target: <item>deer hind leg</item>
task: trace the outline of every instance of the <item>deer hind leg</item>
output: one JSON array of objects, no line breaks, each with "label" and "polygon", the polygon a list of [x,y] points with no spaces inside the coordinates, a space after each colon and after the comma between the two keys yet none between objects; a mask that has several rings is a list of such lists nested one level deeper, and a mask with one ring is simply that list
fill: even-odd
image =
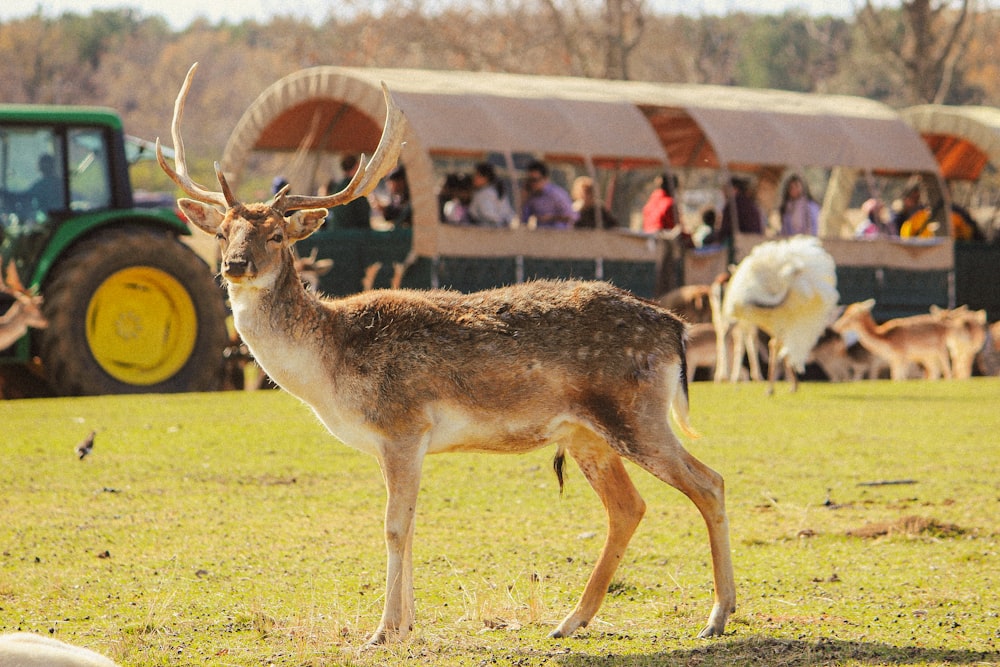
[{"label": "deer hind leg", "polygon": [[720,322],[715,322],[713,316],[713,325],[715,329],[716,337],[716,366],[714,372],[714,382],[724,382],[726,370],[729,366],[728,357],[730,335],[732,327]]},{"label": "deer hind leg", "polygon": [[744,331],[745,343],[750,376],[753,381],[757,382],[761,381],[763,377],[760,365],[760,355],[758,349],[759,335],[759,331],[756,326],[748,325]]},{"label": "deer hind leg", "polygon": [[731,332],[733,343],[733,353],[732,366],[730,374],[730,382],[734,383],[739,382],[742,369],[744,354],[746,350],[746,339],[742,325],[738,323],[732,328]]},{"label": "deer hind leg", "polygon": [[798,385],[798,378],[796,370],[788,358],[786,356],[783,361],[784,366],[787,377],[790,384],[790,389],[793,393],[797,391]]},{"label": "deer hind leg", "polygon": [[550,635],[555,638],[566,637],[579,628],[587,625],[600,608],[616,570],[629,542],[645,511],[645,503],[639,495],[626,471],[620,456],[609,447],[606,441],[587,429],[580,428],[568,450],[603,503],[608,517],[608,527],[606,541],[593,571],[589,578],[582,596],[576,607]]},{"label": "deer hind leg", "polygon": [[768,383],[766,393],[768,396],[773,395],[777,377],[779,346],[779,342],[777,338],[772,336],[768,342],[769,355],[768,374]]},{"label": "deer hind leg", "polygon": [[[707,526],[713,565],[714,591],[714,604],[706,626],[698,635],[703,638],[722,635],[729,616],[735,608],[735,586],[724,497],[724,482],[722,476],[699,461],[686,451],[662,418],[651,415],[646,423],[655,423],[652,432],[640,433],[639,444],[627,455],[630,459],[661,480],[681,491],[696,505]],[[654,443],[651,447],[645,443]]]},{"label": "deer hind leg", "polygon": [[938,354],[938,364],[940,367],[941,376],[945,379],[949,380],[954,378],[950,356],[946,349],[941,349]]},{"label": "deer hind leg", "polygon": [[406,456],[405,447],[403,452],[396,450],[387,451],[380,459],[387,495],[385,518],[385,537],[387,554],[386,587],[383,615],[378,628],[366,643],[370,646],[384,643],[392,638],[404,639],[413,627],[415,606],[412,567],[412,543],[415,526],[415,513],[423,459],[419,456]]}]

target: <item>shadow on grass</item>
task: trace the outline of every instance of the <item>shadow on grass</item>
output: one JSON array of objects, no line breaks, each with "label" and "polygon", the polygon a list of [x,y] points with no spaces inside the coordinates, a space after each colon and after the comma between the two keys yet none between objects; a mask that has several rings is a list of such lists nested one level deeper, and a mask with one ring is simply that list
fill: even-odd
[{"label": "shadow on grass", "polygon": [[959,665],[982,664],[998,664],[1000,653],[921,647],[900,647],[874,642],[856,642],[836,640],[803,641],[766,638],[749,638],[725,642],[717,642],[699,648],[638,655],[593,655],[573,654],[556,657],[555,662],[568,667],[674,667],[695,665],[699,667],[752,665],[757,666],[806,667],[841,664],[852,661],[864,664],[911,665],[938,663]]}]

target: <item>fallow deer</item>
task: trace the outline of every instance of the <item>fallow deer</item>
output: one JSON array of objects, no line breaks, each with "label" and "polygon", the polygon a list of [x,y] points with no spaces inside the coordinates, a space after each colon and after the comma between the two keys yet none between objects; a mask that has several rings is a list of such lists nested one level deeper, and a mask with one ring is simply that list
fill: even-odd
[{"label": "fallow deer", "polygon": [[828,327],[810,353],[809,361],[817,364],[830,382],[846,382],[867,379],[878,379],[882,371],[888,369],[888,365],[879,357],[873,354],[869,350],[859,343],[848,344],[842,335]]},{"label": "fallow deer", "polygon": [[983,348],[987,339],[987,314],[985,310],[970,311],[966,305],[950,310],[931,305],[930,314],[949,326],[945,341],[950,357],[952,368],[952,376],[956,379],[966,379],[971,378],[976,357]]},{"label": "fallow deer", "polygon": [[870,299],[861,302],[850,304],[832,326],[833,330],[841,334],[851,331],[856,333],[860,343],[874,354],[882,358],[889,364],[891,380],[904,380],[908,378],[908,370],[911,364],[918,364],[924,368],[925,379],[952,378],[947,342],[948,325],[928,314],[894,319],[876,325],[871,313],[876,300]]},{"label": "fallow deer", "polygon": [[354,448],[373,454],[380,464],[387,491],[385,518],[387,569],[383,616],[368,645],[406,637],[414,622],[412,543],[422,464],[426,455],[453,451],[526,452],[555,443],[557,474],[569,452],[603,502],[608,516],[608,537],[578,605],[551,634],[565,638],[594,617],[645,507],[622,462],[623,456],[688,495],[708,525],[716,599],[702,637],[721,635],[736,602],[722,477],[687,453],[669,426],[669,413],[689,432],[683,322],[662,308],[602,282],[540,281],[466,295],[451,291],[375,290],[340,299],[322,299],[304,289],[294,270],[291,245],[314,232],[326,218],[326,209],[368,194],[399,158],[404,120],[386,89],[387,120],[377,151],[342,192],[320,197],[278,194],[268,203],[240,204],[219,168],[215,170],[222,192],[212,192],[190,180],[179,130],[184,104],[194,71],[192,66],[178,96],[172,123],[176,171],[158,154],[161,166],[191,199],[179,199],[179,205],[195,226],[218,237],[221,249],[221,271],[228,288],[236,327],[261,367],[283,388],[309,405],[332,434]]},{"label": "fallow deer", "polygon": [[0,291],[14,298],[13,302],[8,310],[0,318],[0,350],[5,349],[23,337],[29,328],[45,329],[49,323],[42,313],[41,307],[43,298],[32,291],[25,288],[21,282],[14,264],[10,263],[7,268],[5,281],[0,282]]},{"label": "fallow deer", "polygon": [[976,367],[981,374],[985,376],[995,376],[1000,375],[1000,322],[994,322],[986,326],[986,339],[982,348],[976,358]]},{"label": "fallow deer", "polygon": [[314,292],[319,292],[320,278],[328,273],[332,270],[334,263],[333,259],[318,259],[318,247],[314,247],[307,257],[300,257],[297,253],[293,252],[294,267],[303,282],[308,288]]}]

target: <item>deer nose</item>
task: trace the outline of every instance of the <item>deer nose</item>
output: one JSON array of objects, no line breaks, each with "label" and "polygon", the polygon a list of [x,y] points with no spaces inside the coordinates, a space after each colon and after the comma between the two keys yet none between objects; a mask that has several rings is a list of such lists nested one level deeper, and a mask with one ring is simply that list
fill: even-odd
[{"label": "deer nose", "polygon": [[246,260],[227,260],[224,264],[224,275],[231,277],[242,277],[247,273],[248,263]]}]

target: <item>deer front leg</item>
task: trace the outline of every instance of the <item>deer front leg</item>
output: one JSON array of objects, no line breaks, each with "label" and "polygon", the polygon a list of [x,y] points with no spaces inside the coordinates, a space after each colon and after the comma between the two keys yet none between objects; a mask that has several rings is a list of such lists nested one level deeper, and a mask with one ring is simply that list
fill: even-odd
[{"label": "deer front leg", "polygon": [[422,456],[404,456],[394,452],[386,452],[380,460],[387,491],[387,501],[385,517],[385,536],[387,555],[386,586],[384,609],[379,626],[367,642],[368,646],[382,644],[392,639],[404,639],[413,628],[415,607],[412,568],[412,542],[415,525],[415,513],[422,466]]},{"label": "deer front leg", "polygon": [[790,384],[790,389],[793,393],[797,391],[798,385],[798,379],[796,371],[790,360],[786,356],[783,360],[784,367],[787,378]]},{"label": "deer front leg", "polygon": [[758,329],[754,326],[747,326],[743,334],[745,340],[746,352],[749,368],[750,377],[753,381],[758,382],[762,380],[762,375],[760,365],[760,356],[758,350]]},{"label": "deer front leg", "polygon": [[678,466],[677,470],[684,472],[674,485],[692,500],[702,515],[708,530],[713,569],[714,591],[714,604],[706,626],[697,636],[704,638],[722,635],[729,617],[735,607],[735,586],[729,537],[728,521],[724,499],[724,482],[720,475],[682,449],[683,466]]},{"label": "deer front leg", "polygon": [[746,348],[746,339],[741,325],[737,323],[731,330],[731,334],[733,338],[733,353],[732,366],[729,378],[731,383],[739,382],[740,376],[742,369],[743,358]]},{"label": "deer front leg", "polygon": [[576,607],[550,635],[555,638],[567,637],[577,629],[587,625],[600,608],[612,579],[629,542],[645,511],[645,504],[630,479],[620,457],[602,440],[588,431],[576,440],[579,444],[568,449],[592,487],[597,493],[605,507],[608,517],[608,530],[606,540],[598,561],[587,583],[583,594]]},{"label": "deer front leg", "polygon": [[727,621],[735,606],[736,594],[729,538],[728,522],[724,498],[724,481],[720,475],[688,453],[672,435],[667,428],[663,436],[673,441],[669,448],[644,450],[640,455],[630,457],[635,462],[663,481],[678,489],[694,502],[705,522],[708,532],[712,558],[714,587],[714,604],[706,626],[697,636],[704,638],[723,635]]},{"label": "deer front leg", "polygon": [[729,367],[728,353],[729,347],[729,335],[730,327],[723,323],[715,321],[713,314],[713,325],[715,329],[716,337],[716,364],[713,381],[719,383],[724,381],[726,377],[726,371]]}]

